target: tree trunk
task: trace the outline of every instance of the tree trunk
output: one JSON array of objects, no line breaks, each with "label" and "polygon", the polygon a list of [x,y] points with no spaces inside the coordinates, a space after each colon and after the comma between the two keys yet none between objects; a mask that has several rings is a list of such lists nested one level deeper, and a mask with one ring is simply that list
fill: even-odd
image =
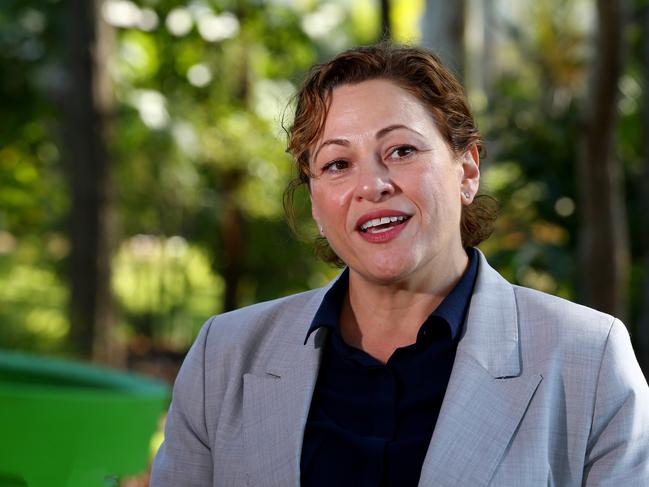
[{"label": "tree trunk", "polygon": [[464,0],[464,29],[465,33],[463,37],[464,45],[463,79],[465,90],[474,111],[479,112],[486,110],[487,102],[491,95],[496,61],[494,54],[494,45],[495,9],[494,0]]},{"label": "tree trunk", "polygon": [[101,0],[68,0],[65,19],[68,82],[65,100],[63,127],[71,196],[69,223],[71,250],[69,266],[70,282],[69,308],[71,324],[70,339],[77,352],[86,357],[106,362],[116,359],[111,344],[111,333],[113,326],[113,309],[110,285],[110,262],[114,229],[111,202],[111,170],[107,147],[107,142],[111,105],[111,87],[106,62],[110,49],[112,33],[109,27],[100,20]]},{"label": "tree trunk", "polygon": [[494,33],[497,28],[496,21],[495,0],[483,0],[483,27],[484,49],[480,68],[483,73],[483,88],[488,97],[491,98],[492,94],[496,69],[495,42],[496,42]]},{"label": "tree trunk", "polygon": [[244,174],[237,169],[222,173],[224,183],[223,206],[220,223],[224,254],[223,275],[225,285],[223,306],[225,311],[230,311],[239,308],[239,286],[243,271],[243,264],[245,255],[244,242],[244,228],[243,215],[237,200],[237,191],[241,184]]},{"label": "tree trunk", "polygon": [[597,0],[597,34],[589,98],[585,105],[585,128],[578,165],[580,200],[580,246],[582,299],[585,304],[623,318],[626,310],[626,294],[629,255],[622,165],[615,157],[615,131],[617,120],[618,84],[623,68],[623,36],[624,20],[622,0]]},{"label": "tree trunk", "polygon": [[459,79],[464,80],[465,64],[465,46],[464,42],[465,20],[465,0],[427,0],[422,27],[422,45],[435,51],[446,65],[454,70]]},{"label": "tree trunk", "polygon": [[[649,227],[644,225],[644,279],[641,302],[641,311],[636,333],[636,343],[638,358],[646,377],[649,377]],[[645,142],[649,139],[649,63],[643,63],[644,85],[643,128]],[[643,215],[649,215],[649,151],[645,146],[645,160],[643,180]],[[644,60],[649,59],[649,6],[646,6],[640,21],[643,42]]]},{"label": "tree trunk", "polygon": [[[222,273],[224,280],[224,287],[223,308],[225,312],[239,308],[239,289],[246,256],[244,245],[245,241],[243,212],[238,199],[238,192],[246,175],[244,168],[247,161],[239,161],[239,167],[223,169],[219,168],[219,176],[222,181],[222,193],[223,209],[220,215],[220,226],[223,255]],[[250,75],[249,56],[247,40],[243,35],[240,40],[240,45],[239,84],[235,99],[242,108],[249,109],[251,104]],[[238,0],[236,4],[236,15],[243,26],[247,18],[249,5],[247,0]]]},{"label": "tree trunk", "polygon": [[391,4],[390,0],[380,0],[381,23],[381,27],[380,40],[384,40],[389,41],[392,37],[391,10]]}]

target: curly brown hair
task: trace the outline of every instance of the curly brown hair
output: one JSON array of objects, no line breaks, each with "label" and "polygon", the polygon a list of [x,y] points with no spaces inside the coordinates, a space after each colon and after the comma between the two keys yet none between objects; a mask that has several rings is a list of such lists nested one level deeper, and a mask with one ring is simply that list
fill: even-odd
[{"label": "curly brown hair", "polygon": [[[339,54],[327,63],[314,65],[295,96],[296,108],[292,126],[287,130],[288,136],[287,152],[293,156],[298,174],[288,185],[284,194],[284,206],[290,226],[296,230],[293,206],[295,191],[303,185],[309,186],[309,181],[312,176],[309,162],[311,150],[324,128],[332,93],[336,87],[376,79],[384,79],[393,82],[413,95],[428,109],[443,137],[455,155],[462,155],[475,144],[480,155],[484,155],[484,143],[473,117],[461,85],[435,54],[423,48],[385,43],[376,45],[353,48]],[[499,207],[494,199],[480,194],[469,206],[463,206],[460,227],[463,246],[475,246],[489,237],[493,230]],[[324,237],[317,237],[315,242],[317,255],[327,262],[340,266],[345,264],[333,251]]]}]

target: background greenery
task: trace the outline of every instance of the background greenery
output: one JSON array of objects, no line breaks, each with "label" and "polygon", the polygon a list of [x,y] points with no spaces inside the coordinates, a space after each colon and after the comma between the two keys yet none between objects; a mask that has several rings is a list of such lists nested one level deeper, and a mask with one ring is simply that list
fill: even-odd
[{"label": "background greenery", "polygon": [[[116,217],[111,250],[111,281],[116,311],[111,334],[126,358],[116,365],[135,364],[127,358],[153,354],[181,358],[203,321],[213,313],[322,285],[337,272],[314,259],[310,247],[293,238],[283,218],[281,193],[293,174],[282,125],[285,107],[308,67],[351,45],[373,43],[383,36],[379,1],[213,0],[182,2],[165,0],[106,0],[96,13],[111,25],[110,54],[104,59],[110,75],[112,104],[107,139],[112,171],[112,203]],[[497,233],[482,246],[492,262],[509,280],[579,301],[580,280],[586,277],[578,271],[579,187],[576,166],[588,97],[589,67],[595,58],[595,2],[553,0],[513,2],[494,0],[487,32],[491,50],[471,37],[479,1],[469,0],[467,10],[465,78],[470,98],[488,143],[488,156],[483,163],[484,188],[503,203]],[[63,0],[1,0],[0,11],[0,347],[50,354],[85,355],[70,339],[68,270],[71,247],[68,231],[72,205],[62,115],[68,78],[66,32],[71,22]],[[647,221],[641,187],[647,162],[642,113],[647,105],[644,40],[647,2],[638,0],[629,4],[631,14],[623,35],[628,53],[619,85],[616,149],[626,183],[631,271],[625,286],[626,321],[633,332],[642,315]],[[422,15],[435,1],[391,1],[390,34],[398,41],[419,43],[422,38]],[[304,193],[297,208],[305,235],[314,234]]]}]

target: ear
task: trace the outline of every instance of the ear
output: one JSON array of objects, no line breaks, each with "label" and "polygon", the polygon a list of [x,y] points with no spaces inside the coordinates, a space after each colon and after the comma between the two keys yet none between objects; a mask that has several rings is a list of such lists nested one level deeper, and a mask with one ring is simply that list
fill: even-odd
[{"label": "ear", "polygon": [[464,153],[461,159],[462,175],[460,188],[461,192],[461,199],[463,204],[467,205],[471,204],[475,197],[479,188],[480,172],[479,168],[480,158],[477,146],[473,143],[470,148]]}]

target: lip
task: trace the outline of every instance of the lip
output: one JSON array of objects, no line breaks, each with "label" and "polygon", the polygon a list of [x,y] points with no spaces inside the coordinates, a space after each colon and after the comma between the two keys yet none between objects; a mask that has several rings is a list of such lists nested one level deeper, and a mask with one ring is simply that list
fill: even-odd
[{"label": "lip", "polygon": [[[358,219],[356,223],[356,229],[361,238],[370,243],[383,243],[391,240],[395,238],[403,231],[410,221],[412,215],[401,211],[393,210],[376,210],[365,214]],[[408,217],[408,219],[402,223],[398,224],[386,231],[379,233],[363,232],[360,228],[364,223],[373,219],[385,217],[393,217],[395,216],[401,216]]]}]

